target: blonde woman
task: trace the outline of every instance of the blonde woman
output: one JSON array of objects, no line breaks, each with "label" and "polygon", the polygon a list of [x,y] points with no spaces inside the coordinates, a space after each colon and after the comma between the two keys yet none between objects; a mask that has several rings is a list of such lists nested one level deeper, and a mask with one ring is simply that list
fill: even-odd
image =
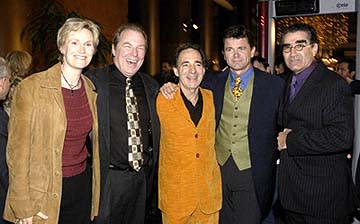
[{"label": "blonde woman", "polygon": [[[58,223],[87,224],[98,213],[99,190],[99,169],[98,134],[95,87],[87,78],[82,75],[82,71],[90,62],[99,42],[99,27],[91,21],[78,18],[69,18],[58,31],[57,42],[58,48],[61,54],[59,58],[60,62],[47,70],[30,76],[22,81],[18,86],[13,99],[9,125],[9,136],[7,152],[7,159],[9,170],[9,187],[4,214],[6,220],[23,224],[43,223],[54,224]],[[85,144],[89,138],[91,146]]]}]

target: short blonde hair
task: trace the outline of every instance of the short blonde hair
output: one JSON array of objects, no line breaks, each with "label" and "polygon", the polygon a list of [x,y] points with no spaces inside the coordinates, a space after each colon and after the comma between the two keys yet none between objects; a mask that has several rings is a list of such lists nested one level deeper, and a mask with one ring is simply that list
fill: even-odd
[{"label": "short blonde hair", "polygon": [[[99,43],[99,40],[100,30],[99,26],[90,20],[86,19],[78,18],[73,17],[75,18],[70,18],[65,21],[65,22],[59,30],[57,36],[57,45],[58,49],[61,49],[64,45],[67,38],[70,32],[77,31],[79,31],[83,29],[87,29],[92,33],[94,41],[94,43],[93,43],[95,51]],[[59,59],[62,61],[62,54]]]}]

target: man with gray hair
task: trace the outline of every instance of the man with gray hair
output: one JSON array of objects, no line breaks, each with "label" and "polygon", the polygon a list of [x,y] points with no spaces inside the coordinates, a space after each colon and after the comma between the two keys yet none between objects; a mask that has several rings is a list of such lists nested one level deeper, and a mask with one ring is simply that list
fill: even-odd
[{"label": "man with gray hair", "polygon": [[8,119],[8,115],[5,111],[2,104],[6,97],[10,88],[11,71],[8,64],[4,58],[0,57],[0,98],[1,102],[0,109],[0,224],[4,224],[9,223],[2,218],[3,214],[5,200],[8,187],[8,170],[6,162],[6,150],[8,131],[7,132]]}]

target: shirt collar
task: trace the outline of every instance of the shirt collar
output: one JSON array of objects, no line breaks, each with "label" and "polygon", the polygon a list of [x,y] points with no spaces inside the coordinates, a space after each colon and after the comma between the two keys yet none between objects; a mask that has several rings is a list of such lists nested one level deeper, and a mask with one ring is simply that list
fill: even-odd
[{"label": "shirt collar", "polygon": [[[243,90],[245,90],[248,84],[254,73],[254,71],[253,66],[250,66],[248,70],[243,73],[240,78],[241,78],[242,82],[241,80],[240,88]],[[237,74],[231,70],[230,71],[230,87],[233,88],[234,86],[235,80],[237,76]]]},{"label": "shirt collar", "polygon": [[317,63],[315,62],[317,61],[314,61],[310,64],[311,65],[299,73],[298,74],[294,74],[295,77],[296,75],[296,80],[299,82],[305,82],[305,81],[309,76],[315,68]]}]

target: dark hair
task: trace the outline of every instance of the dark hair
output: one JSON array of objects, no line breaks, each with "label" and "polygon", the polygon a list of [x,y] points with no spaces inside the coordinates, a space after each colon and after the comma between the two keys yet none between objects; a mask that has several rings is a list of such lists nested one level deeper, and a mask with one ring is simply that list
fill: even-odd
[{"label": "dark hair", "polygon": [[315,43],[319,43],[318,37],[316,31],[313,26],[312,26],[308,24],[296,23],[292,25],[291,25],[284,30],[281,36],[281,42],[282,44],[284,40],[284,36],[289,33],[295,33],[293,32],[303,31],[307,33],[309,33],[308,34],[310,41],[311,44]]},{"label": "dark hair", "polygon": [[260,56],[255,56],[251,58],[251,62],[252,64],[256,61],[257,61],[262,64],[263,64],[265,69],[269,66],[269,65],[266,59]]},{"label": "dark hair", "polygon": [[139,24],[129,23],[121,26],[117,29],[114,35],[112,43],[116,48],[117,43],[120,42],[120,38],[122,33],[127,30],[137,31],[138,32],[142,34],[145,40],[146,49],[148,46],[148,39],[147,35],[144,30]]},{"label": "dark hair", "polygon": [[282,64],[286,65],[285,64],[284,59],[282,55],[279,55],[275,57],[274,66],[278,66]]},{"label": "dark hair", "polygon": [[243,38],[247,38],[247,39],[251,48],[255,46],[255,40],[253,37],[252,33],[243,25],[235,25],[229,27],[224,31],[223,40],[223,44],[224,46],[225,39],[232,38],[238,39]]},{"label": "dark hair", "polygon": [[338,62],[338,64],[342,63],[346,63],[348,64],[348,68],[349,72],[357,71],[356,70],[356,64],[354,59],[348,58],[346,58]]},{"label": "dark hair", "polygon": [[174,61],[174,65],[177,66],[177,61],[178,63],[179,56],[181,52],[187,49],[193,49],[199,52],[201,56],[202,63],[204,68],[207,68],[207,60],[206,56],[204,52],[200,46],[200,45],[189,42],[182,44],[176,49],[175,54]]},{"label": "dark hair", "polygon": [[275,57],[274,65],[274,69],[275,71],[275,67],[279,67],[282,64],[284,68],[284,73],[286,73],[290,71],[290,70],[287,66],[284,60],[284,59],[283,55],[279,55]]}]

